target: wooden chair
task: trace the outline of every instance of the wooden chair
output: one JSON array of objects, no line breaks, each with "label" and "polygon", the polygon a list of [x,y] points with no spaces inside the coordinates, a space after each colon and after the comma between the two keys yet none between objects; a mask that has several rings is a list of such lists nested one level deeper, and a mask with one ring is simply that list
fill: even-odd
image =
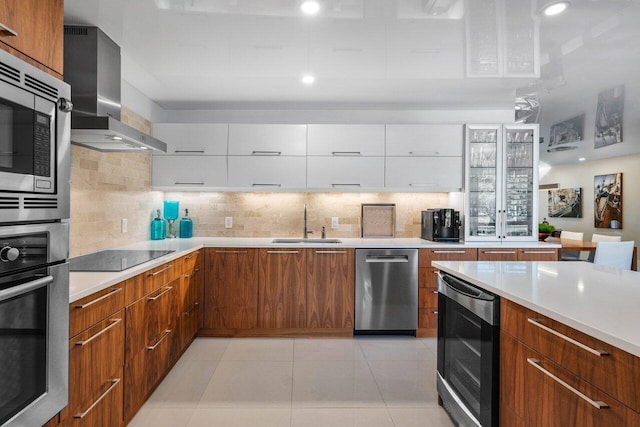
[{"label": "wooden chair", "polygon": [[599,242],[595,251],[594,264],[609,266],[627,270],[631,270],[634,246],[635,242],[633,241],[626,241],[622,242]]},{"label": "wooden chair", "polygon": [[[566,261],[580,261],[580,251],[569,251],[561,250],[561,260]],[[580,232],[574,232],[562,230],[560,237],[562,239],[579,240],[583,240],[584,233]]]}]

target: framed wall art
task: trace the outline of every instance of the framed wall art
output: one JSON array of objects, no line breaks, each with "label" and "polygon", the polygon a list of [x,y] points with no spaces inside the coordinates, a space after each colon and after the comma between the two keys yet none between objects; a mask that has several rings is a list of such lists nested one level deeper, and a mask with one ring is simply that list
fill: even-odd
[{"label": "framed wall art", "polygon": [[571,188],[553,189],[548,191],[548,217],[555,218],[559,217],[566,218],[582,218],[582,199],[580,186],[575,188]]},{"label": "framed wall art", "polygon": [[622,210],[623,197],[622,188],[622,173],[613,173],[615,174],[599,175],[594,177],[594,227],[599,228],[622,229],[623,225]]},{"label": "framed wall art", "polygon": [[603,91],[599,93],[596,113],[594,147],[595,149],[622,142],[623,140],[623,124],[624,102],[624,85],[620,85],[613,88]]}]

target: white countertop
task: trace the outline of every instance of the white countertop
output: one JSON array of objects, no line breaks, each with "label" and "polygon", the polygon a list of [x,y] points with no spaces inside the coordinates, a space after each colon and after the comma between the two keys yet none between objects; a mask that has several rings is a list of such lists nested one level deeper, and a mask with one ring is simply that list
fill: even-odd
[{"label": "white countertop", "polygon": [[561,248],[558,244],[539,243],[534,241],[503,243],[470,242],[448,243],[427,241],[417,238],[374,239],[350,238],[340,238],[341,243],[336,244],[320,243],[304,243],[276,244],[272,243],[273,238],[237,238],[198,237],[189,239],[176,239],[154,240],[145,241],[115,249],[171,250],[175,252],[120,272],[70,272],[70,302],[73,302],[162,264],[204,247],[307,247],[311,248],[324,247],[373,248],[446,248],[502,247],[537,248]]},{"label": "white countertop", "polygon": [[516,303],[542,314],[623,350],[640,357],[640,273],[633,271],[626,271],[585,262],[480,262],[434,261],[433,265],[440,269]]}]

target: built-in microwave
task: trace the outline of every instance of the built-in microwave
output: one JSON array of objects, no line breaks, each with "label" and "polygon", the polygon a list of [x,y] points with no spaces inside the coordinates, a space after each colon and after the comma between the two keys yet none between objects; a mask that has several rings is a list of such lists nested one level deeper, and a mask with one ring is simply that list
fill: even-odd
[{"label": "built-in microwave", "polygon": [[69,143],[71,102],[69,85],[13,56],[0,50],[0,222],[11,222],[34,221],[68,218],[68,192],[70,169]]}]

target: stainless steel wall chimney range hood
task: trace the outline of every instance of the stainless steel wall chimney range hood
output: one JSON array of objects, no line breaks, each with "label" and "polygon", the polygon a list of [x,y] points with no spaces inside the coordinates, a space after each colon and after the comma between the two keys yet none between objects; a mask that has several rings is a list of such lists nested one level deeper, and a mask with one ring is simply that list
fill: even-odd
[{"label": "stainless steel wall chimney range hood", "polygon": [[119,46],[97,27],[79,26],[64,26],[64,80],[71,85],[73,108],[71,124],[71,143],[102,151],[137,152],[148,150],[166,152],[167,144],[161,141],[120,122],[121,114],[121,62]]}]

